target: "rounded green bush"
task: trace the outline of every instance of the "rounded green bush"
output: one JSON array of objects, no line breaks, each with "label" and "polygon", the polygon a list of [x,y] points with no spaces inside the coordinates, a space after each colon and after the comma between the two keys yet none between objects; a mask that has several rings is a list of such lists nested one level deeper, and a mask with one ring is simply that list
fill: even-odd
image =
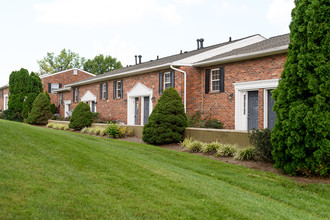
[{"label": "rounded green bush", "polygon": [[144,142],[152,144],[160,144],[177,143],[183,140],[183,135],[184,131],[187,126],[187,117],[184,111],[184,106],[180,96],[174,88],[171,87],[163,91],[163,95],[159,98],[158,102],[155,107],[149,118],[148,123],[144,126],[142,138]]},{"label": "rounded green bush", "polygon": [[92,123],[94,119],[93,114],[90,110],[90,109],[89,105],[83,102],[80,102],[75,108],[72,113],[72,116],[70,120],[69,127],[70,128],[76,130],[80,130],[85,127],[89,127]]},{"label": "rounded green bush", "polygon": [[28,116],[27,121],[29,124],[46,125],[51,116],[50,107],[50,102],[49,100],[44,93],[40,92],[33,103],[33,104],[31,112]]}]

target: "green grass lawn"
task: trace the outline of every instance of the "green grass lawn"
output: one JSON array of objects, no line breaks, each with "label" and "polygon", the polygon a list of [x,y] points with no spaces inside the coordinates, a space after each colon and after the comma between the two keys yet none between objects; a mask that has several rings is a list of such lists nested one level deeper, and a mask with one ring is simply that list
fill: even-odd
[{"label": "green grass lawn", "polygon": [[330,200],[329,185],[319,184],[300,184],[281,176],[271,173],[254,170],[186,153],[172,151],[153,146],[95,137],[67,131],[60,131],[18,123],[0,120],[0,219],[25,219],[29,218],[44,219],[98,219],[102,218],[121,219],[330,219]]}]

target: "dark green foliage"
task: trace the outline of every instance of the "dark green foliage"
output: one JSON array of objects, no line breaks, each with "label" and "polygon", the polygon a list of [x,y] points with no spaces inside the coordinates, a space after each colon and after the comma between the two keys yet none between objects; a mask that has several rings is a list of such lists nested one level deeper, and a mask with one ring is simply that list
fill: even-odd
[{"label": "dark green foliage", "polygon": [[110,123],[106,129],[106,133],[111,137],[116,138],[119,134],[119,128],[117,124]]},{"label": "dark green foliage", "polygon": [[41,81],[41,80],[36,74],[32,72],[29,77],[26,86],[26,98],[23,104],[22,113],[23,117],[27,119],[28,115],[31,111],[33,103],[38,94],[43,91],[43,87]]},{"label": "dark green foliage", "polygon": [[50,104],[50,109],[52,114],[55,114],[56,110],[56,108],[55,104]]},{"label": "dark green foliage", "polygon": [[292,13],[292,21],[290,25],[290,44],[287,58],[278,88],[273,93],[275,101],[274,109],[277,113],[277,117],[275,125],[272,131],[272,143],[274,148],[273,153],[276,167],[282,168],[284,172],[293,175],[301,174],[306,175],[314,175],[329,176],[330,152],[329,129],[330,131],[330,65],[329,61],[330,51],[330,5],[329,1],[319,0],[301,0],[296,2],[296,6]]},{"label": "dark green foliage", "polygon": [[10,74],[9,81],[9,96],[8,109],[9,109],[11,113],[21,113],[23,108],[23,104],[26,96],[27,90],[27,86],[29,78],[29,74],[28,70],[22,68],[18,71],[14,71]]},{"label": "dark green foliage", "polygon": [[249,140],[252,145],[256,147],[256,151],[258,152],[260,157],[265,160],[272,161],[273,161],[273,157],[272,154],[273,148],[271,142],[271,130],[267,128],[265,129],[259,130],[253,129],[251,133],[249,133]]},{"label": "dark green foliage", "polygon": [[45,93],[46,97],[50,100],[50,96],[47,90]]},{"label": "dark green foliage", "polygon": [[87,104],[83,102],[80,102],[75,108],[72,113],[72,116],[70,120],[69,127],[69,128],[77,130],[80,130],[85,127],[89,127],[92,123],[94,119],[93,114],[90,110],[90,106]]},{"label": "dark green foliage", "polygon": [[23,122],[23,118],[20,112],[14,112],[9,109],[6,110],[0,113],[0,119],[3,119],[12,121]]},{"label": "dark green foliage", "polygon": [[29,124],[46,125],[51,116],[50,107],[50,102],[49,100],[44,93],[41,92],[36,98],[34,102],[33,101],[33,106],[31,112],[28,116],[27,121]]},{"label": "dark green foliage", "polygon": [[83,68],[84,70],[97,75],[112,71],[123,67],[120,61],[117,61],[117,59],[110,56],[107,56],[103,57],[105,56],[101,54],[97,56],[95,56],[95,58],[91,60],[89,59],[83,64]]},{"label": "dark green foliage", "polygon": [[144,142],[152,144],[160,144],[175,143],[179,142],[183,140],[183,135],[184,131],[187,126],[187,119],[182,102],[181,98],[178,93],[174,88],[170,87],[164,91],[162,95],[159,99],[149,118],[148,123],[144,126],[142,138]]}]

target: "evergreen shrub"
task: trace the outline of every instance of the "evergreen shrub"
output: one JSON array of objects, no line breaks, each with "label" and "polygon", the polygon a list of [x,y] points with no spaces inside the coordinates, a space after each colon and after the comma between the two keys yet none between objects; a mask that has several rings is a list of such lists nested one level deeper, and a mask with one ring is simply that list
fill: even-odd
[{"label": "evergreen shrub", "polygon": [[184,110],[184,106],[182,102],[181,98],[177,91],[172,87],[165,90],[162,95],[159,99],[148,120],[143,129],[143,134],[142,138],[144,142],[152,144],[162,144],[177,143],[183,141],[183,135],[184,131],[187,126],[187,117]]},{"label": "evergreen shrub", "polygon": [[72,113],[72,117],[70,119],[69,128],[76,130],[80,130],[85,127],[89,127],[93,122],[94,119],[93,114],[90,110],[90,106],[87,104],[83,102],[80,102],[75,108]]},{"label": "evergreen shrub", "polygon": [[253,129],[251,133],[249,133],[249,140],[252,145],[256,147],[256,150],[261,158],[265,160],[273,162],[273,158],[272,153],[273,149],[271,141],[271,130],[267,128],[266,129],[256,130],[258,129]]},{"label": "evergreen shrub", "polygon": [[50,107],[50,103],[48,99],[45,94],[41,92],[36,98],[34,102],[33,103],[32,109],[29,115],[28,116],[27,121],[29,124],[46,125],[51,116]]}]

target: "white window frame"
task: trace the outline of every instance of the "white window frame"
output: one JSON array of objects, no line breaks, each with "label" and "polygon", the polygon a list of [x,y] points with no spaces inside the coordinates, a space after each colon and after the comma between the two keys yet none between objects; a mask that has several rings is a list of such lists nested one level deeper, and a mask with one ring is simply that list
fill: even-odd
[{"label": "white window frame", "polygon": [[[51,83],[51,93],[54,93],[52,92],[59,89],[59,83]],[[56,85],[57,85],[57,87],[53,87]]]},{"label": "white window frame", "polygon": [[[121,90],[122,86],[121,81],[117,81],[116,84],[116,98],[121,98],[122,94],[121,95],[120,97],[119,94],[120,92],[121,94]],[[120,84],[120,89],[118,85]]]},{"label": "white window frame", "polygon": [[63,105],[63,93],[60,93],[60,105]]},{"label": "white window frame", "polygon": [[[218,69],[212,69],[211,72],[211,89],[212,93],[214,90],[215,92],[218,91],[216,92],[220,91],[220,70]],[[216,70],[217,71],[219,75],[219,78],[215,80],[213,80],[213,74]],[[213,86],[213,82],[217,82],[218,80],[219,84],[219,89],[214,89]]]},{"label": "white window frame", "polygon": [[102,88],[102,99],[105,99],[105,96],[107,91],[106,87],[106,83],[103,83]]},{"label": "white window frame", "polygon": [[80,89],[76,88],[75,89],[75,102],[79,102],[79,97],[78,90]]},{"label": "white window frame", "polygon": [[8,109],[8,100],[9,102],[8,98],[8,94],[5,94],[3,95],[4,101],[3,111]]},{"label": "white window frame", "polygon": [[[169,72],[165,72],[164,75],[164,90],[170,87],[171,87],[171,73]],[[168,75],[168,77],[169,81],[167,83],[166,79]],[[166,85],[169,85],[167,88]]]}]

